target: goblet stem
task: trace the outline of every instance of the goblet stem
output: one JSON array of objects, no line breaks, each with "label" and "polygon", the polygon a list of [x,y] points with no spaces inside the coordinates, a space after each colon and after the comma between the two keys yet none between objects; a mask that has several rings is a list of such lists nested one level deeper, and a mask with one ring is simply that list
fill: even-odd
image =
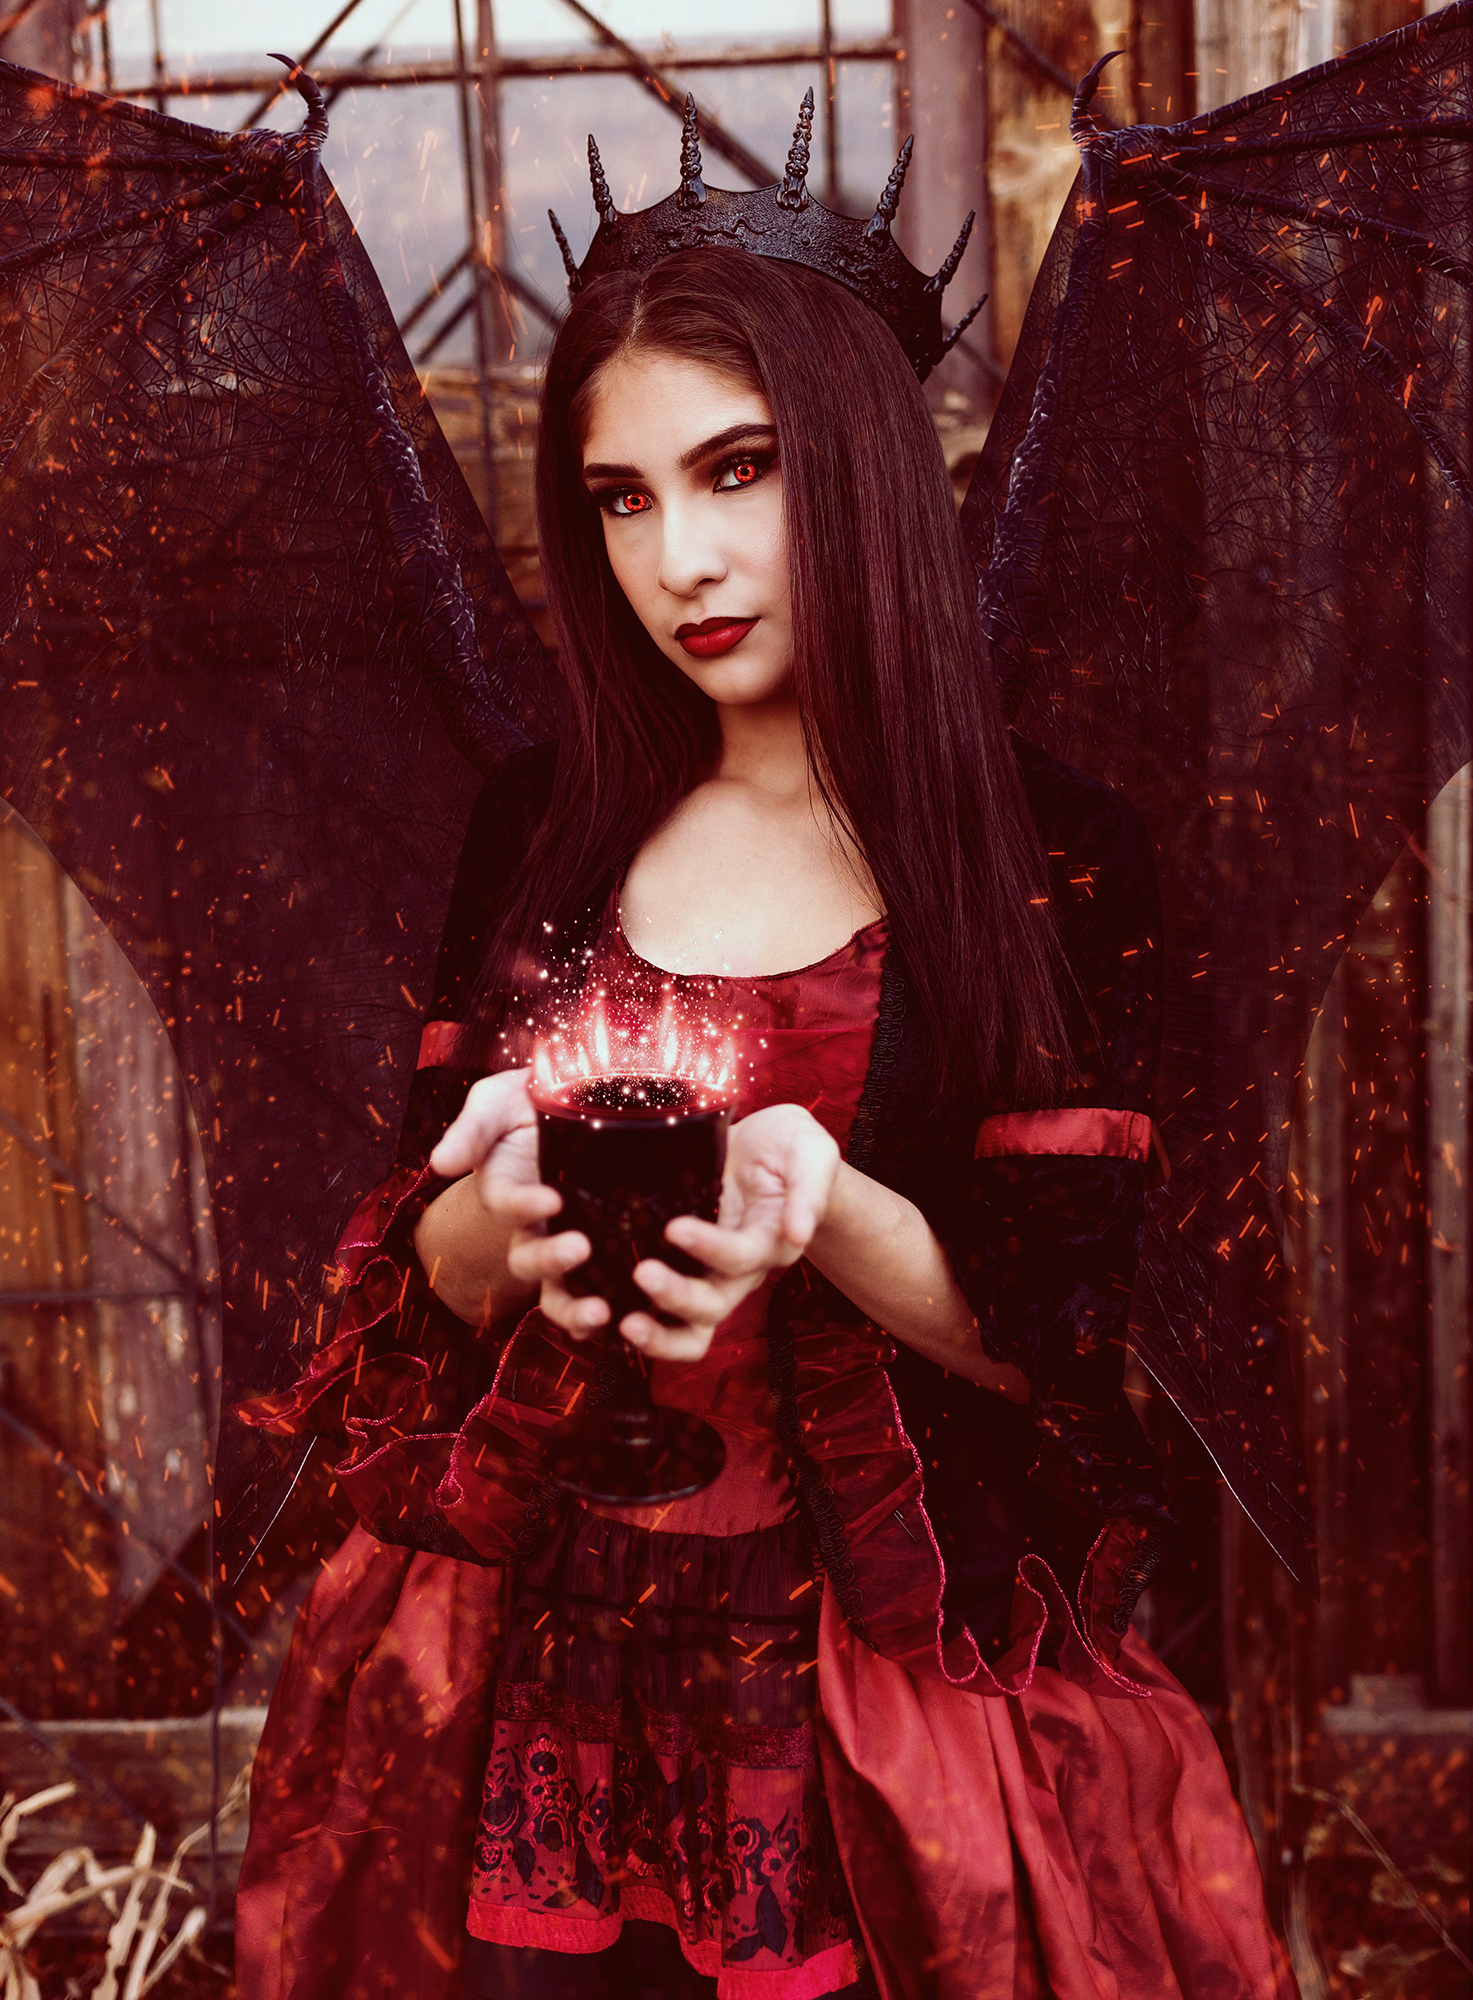
[{"label": "goblet stem", "polygon": [[593,1255],[567,1275],[570,1291],[606,1298],[612,1315],[606,1351],[615,1368],[611,1402],[576,1415],[549,1438],[547,1469],[555,1482],[580,1497],[615,1505],[684,1498],[713,1482],[725,1462],[725,1446],[715,1428],[689,1411],[655,1405],[644,1356],[616,1331],[626,1312],[654,1310],[632,1278],[641,1257],[658,1256],[677,1269],[699,1272],[700,1266],[665,1239],[665,1225],[677,1214],[717,1215],[729,1103],[678,1079],[634,1075],[598,1077],[537,1097],[540,1174],[563,1197],[562,1224],[588,1234]]},{"label": "goblet stem", "polygon": [[615,1344],[616,1376],[610,1415],[610,1429],[621,1444],[638,1449],[647,1449],[655,1437],[657,1422],[647,1363],[644,1356],[614,1329],[611,1338]]}]

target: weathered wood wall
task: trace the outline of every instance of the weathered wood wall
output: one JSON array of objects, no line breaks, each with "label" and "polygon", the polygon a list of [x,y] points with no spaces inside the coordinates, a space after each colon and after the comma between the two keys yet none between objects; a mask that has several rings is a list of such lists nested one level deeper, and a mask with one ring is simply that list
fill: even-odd
[{"label": "weathered wood wall", "polygon": [[207,1191],[177,1069],[163,1026],[122,953],[29,829],[8,812],[0,820],[0,1473],[0,1586],[7,1614],[0,1629],[0,1693],[32,1718],[127,1713],[132,1681],[123,1624],[157,1586],[165,1563],[195,1537],[207,1515],[209,1438],[218,1391],[218,1320],[212,1308]]},{"label": "weathered wood wall", "polygon": [[[49,857],[13,815],[0,816],[0,1396],[5,1410],[66,1454],[81,1476],[99,1488],[106,1482],[102,1340],[95,1307],[65,1296],[91,1287],[92,1221],[81,1193],[55,1164],[85,1159],[88,1140],[76,1063],[63,877]],[[4,1598],[0,1691],[28,1714],[109,1713],[114,1699],[112,1641],[118,1572],[116,1534],[73,1479],[59,1473],[13,1430],[0,1425],[0,1594]],[[34,1302],[50,1290],[63,1297],[55,1307]]]}]

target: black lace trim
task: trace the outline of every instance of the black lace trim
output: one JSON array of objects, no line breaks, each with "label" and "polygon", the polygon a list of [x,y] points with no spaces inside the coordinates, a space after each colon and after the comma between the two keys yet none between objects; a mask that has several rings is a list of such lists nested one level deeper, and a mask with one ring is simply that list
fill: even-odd
[{"label": "black lace trim", "polygon": [[1124,1636],[1141,1596],[1161,1567],[1173,1545],[1175,1537],[1169,1528],[1157,1525],[1150,1528],[1122,1572],[1122,1579],[1109,1629],[1117,1636]]},{"label": "black lace trim", "polygon": [[885,1104],[899,1067],[907,996],[906,981],[894,946],[887,951],[882,969],[880,991],[869,1063],[860,1099],[851,1127],[846,1154],[848,1163],[861,1171],[870,1171],[877,1148],[877,1135]]},{"label": "black lace trim", "polygon": [[404,1547],[485,1567],[496,1566],[479,1552],[459,1532],[435,1512],[384,1522],[363,1523],[369,1533],[382,1543]]}]

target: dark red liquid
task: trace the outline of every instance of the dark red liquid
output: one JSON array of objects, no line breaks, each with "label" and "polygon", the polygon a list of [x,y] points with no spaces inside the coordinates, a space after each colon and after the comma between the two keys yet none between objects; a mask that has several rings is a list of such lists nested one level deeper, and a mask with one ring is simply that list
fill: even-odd
[{"label": "dark red liquid", "polygon": [[625,1073],[581,1079],[554,1089],[535,1086],[541,1179],[562,1193],[564,1207],[552,1227],[581,1229],[589,1238],[593,1256],[565,1278],[571,1292],[608,1298],[613,1313],[607,1339],[614,1370],[612,1386],[549,1438],[546,1466],[557,1485],[586,1498],[615,1503],[681,1498],[710,1484],[725,1463],[725,1447],[717,1430],[693,1414],[654,1406],[644,1360],[615,1330],[627,1312],[654,1308],[632,1279],[642,1258],[654,1255],[679,1271],[697,1275],[702,1267],[663,1238],[666,1224],[679,1214],[716,1218],[730,1106],[724,1094],[683,1079]]},{"label": "dark red liquid", "polygon": [[596,1118],[612,1114],[624,1120],[655,1120],[667,1123],[726,1106],[727,1098],[694,1081],[661,1075],[615,1074],[597,1076],[563,1084],[550,1091],[537,1090],[534,1094],[540,1109],[545,1105],[550,1111]]},{"label": "dark red liquid", "polygon": [[684,1079],[640,1074],[615,1074],[582,1079],[553,1088],[533,1087],[538,1116],[540,1178],[562,1195],[564,1206],[552,1227],[582,1230],[593,1245],[591,1258],[566,1276],[570,1292],[609,1300],[615,1324],[629,1311],[652,1311],[651,1300],[633,1283],[633,1269],[644,1257],[658,1257],[672,1268],[695,1276],[703,1267],[664,1239],[665,1225],[676,1216],[689,1214],[716,1220],[730,1107],[726,1094]]}]

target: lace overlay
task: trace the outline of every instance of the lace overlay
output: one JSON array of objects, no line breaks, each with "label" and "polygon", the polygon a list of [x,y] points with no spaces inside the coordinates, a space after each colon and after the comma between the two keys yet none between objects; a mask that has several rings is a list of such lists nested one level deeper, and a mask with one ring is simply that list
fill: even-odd
[{"label": "lace overlay", "polygon": [[569,1507],[558,1532],[524,1581],[500,1686],[477,1840],[469,1923],[472,1934],[491,1941],[581,1951],[604,1949],[630,1915],[672,1925],[691,1963],[740,1997],[745,1973],[790,1975],[793,1994],[829,1992],[854,1977],[854,1924],[819,1775],[813,1726],[820,1593],[797,1520],[730,1539],[651,1533]]}]

